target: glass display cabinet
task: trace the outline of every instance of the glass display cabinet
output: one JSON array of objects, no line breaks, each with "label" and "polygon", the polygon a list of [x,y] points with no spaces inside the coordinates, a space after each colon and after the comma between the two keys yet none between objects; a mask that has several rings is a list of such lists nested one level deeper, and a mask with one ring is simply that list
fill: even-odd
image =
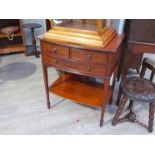
[{"label": "glass display cabinet", "polygon": [[44,39],[52,41],[65,42],[87,46],[99,48],[104,48],[116,35],[116,30],[113,26],[112,24],[112,20],[108,20],[110,21],[108,25],[107,22],[107,20],[99,19],[53,19],[51,20],[50,21],[51,29],[44,35]]}]

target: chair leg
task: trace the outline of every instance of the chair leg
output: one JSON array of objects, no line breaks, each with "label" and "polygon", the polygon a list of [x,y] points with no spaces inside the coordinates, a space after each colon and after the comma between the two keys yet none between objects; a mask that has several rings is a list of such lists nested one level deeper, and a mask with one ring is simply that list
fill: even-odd
[{"label": "chair leg", "polygon": [[142,65],[142,69],[140,73],[140,77],[143,78],[144,78],[146,69],[145,65]]},{"label": "chair leg", "polygon": [[130,100],[128,108],[130,111],[131,114],[132,112],[134,102],[134,100],[130,99]]},{"label": "chair leg", "polygon": [[128,99],[124,94],[117,110],[114,118],[112,122],[112,125],[116,125],[119,121],[119,118],[127,101]]},{"label": "chair leg", "polygon": [[153,81],[154,76],[154,72],[152,72],[150,77],[150,81]]},{"label": "chair leg", "polygon": [[154,119],[155,105],[155,101],[154,103],[152,102],[150,103],[149,114],[149,120],[148,131],[151,133],[153,130],[153,123]]}]

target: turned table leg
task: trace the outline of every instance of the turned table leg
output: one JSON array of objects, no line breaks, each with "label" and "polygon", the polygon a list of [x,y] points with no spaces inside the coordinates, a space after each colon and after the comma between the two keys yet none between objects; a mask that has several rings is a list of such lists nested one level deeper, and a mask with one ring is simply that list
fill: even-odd
[{"label": "turned table leg", "polygon": [[48,81],[48,73],[47,66],[44,64],[42,64],[43,70],[44,83],[45,87],[46,94],[47,104],[48,109],[50,109],[50,103],[49,94]]},{"label": "turned table leg", "polygon": [[34,28],[31,29],[32,37],[32,42],[35,56],[38,57],[39,57],[39,55],[37,51],[36,45],[36,41],[34,33]]}]

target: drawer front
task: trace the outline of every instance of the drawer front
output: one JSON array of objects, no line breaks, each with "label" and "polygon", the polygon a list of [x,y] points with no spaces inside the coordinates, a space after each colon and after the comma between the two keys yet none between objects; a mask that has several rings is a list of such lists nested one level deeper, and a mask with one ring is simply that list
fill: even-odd
[{"label": "drawer front", "polygon": [[57,45],[48,43],[43,43],[43,50],[44,54],[51,55],[59,56],[60,57],[65,58],[69,58],[69,48]]},{"label": "drawer front", "polygon": [[82,73],[86,75],[105,75],[105,65],[96,64],[83,62],[71,60],[61,59],[57,57],[52,57],[52,56],[50,57],[46,55],[44,57],[44,62],[46,62],[48,64],[53,66],[54,67],[55,67],[73,72],[78,72]]},{"label": "drawer front", "polygon": [[103,65],[94,64],[86,63],[82,63],[80,66],[78,61],[76,64],[78,68],[78,70],[79,70],[84,73],[86,73],[86,75],[90,74],[91,75],[105,75],[105,66]]},{"label": "drawer front", "polygon": [[106,53],[96,52],[95,51],[93,52],[94,51],[83,50],[72,48],[71,49],[71,59],[76,60],[91,62],[100,63],[105,63],[106,65],[107,61],[107,55]]}]

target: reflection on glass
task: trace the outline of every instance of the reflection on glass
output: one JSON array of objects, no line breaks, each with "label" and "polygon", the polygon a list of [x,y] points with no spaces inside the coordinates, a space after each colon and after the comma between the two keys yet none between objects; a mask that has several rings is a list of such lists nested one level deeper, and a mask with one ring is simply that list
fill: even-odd
[{"label": "reflection on glass", "polygon": [[[97,23],[98,25],[98,20],[96,19],[54,19],[54,26],[64,27],[66,28],[70,28],[84,30],[97,31],[98,26]],[[106,23],[104,19],[103,22],[105,24],[101,25],[104,27]]]}]

